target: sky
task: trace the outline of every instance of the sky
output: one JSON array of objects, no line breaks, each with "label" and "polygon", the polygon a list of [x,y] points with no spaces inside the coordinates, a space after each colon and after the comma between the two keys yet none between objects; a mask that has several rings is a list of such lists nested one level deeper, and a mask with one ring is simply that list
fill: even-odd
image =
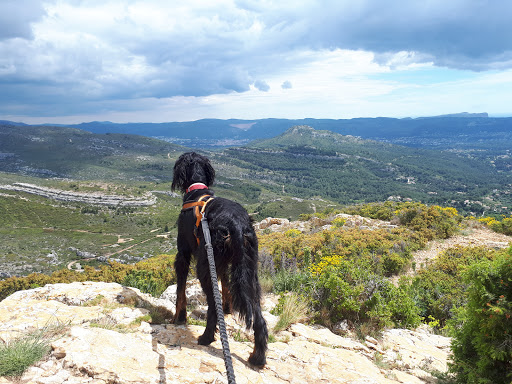
[{"label": "sky", "polygon": [[205,118],[229,119],[292,118],[418,117],[463,112],[487,112],[492,116],[512,116],[512,0],[213,0],[0,0],[0,119],[32,124],[49,123],[70,124],[90,121],[145,122],[192,121]]}]

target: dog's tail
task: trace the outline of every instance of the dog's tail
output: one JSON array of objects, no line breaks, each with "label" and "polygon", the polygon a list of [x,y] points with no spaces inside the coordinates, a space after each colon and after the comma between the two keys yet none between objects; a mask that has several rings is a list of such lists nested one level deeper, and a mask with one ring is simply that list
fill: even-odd
[{"label": "dog's tail", "polygon": [[236,235],[232,233],[232,247],[231,286],[232,308],[238,312],[240,316],[245,322],[247,328],[253,328],[254,332],[254,349],[249,358],[249,363],[255,366],[261,367],[266,364],[266,355],[268,335],[268,331],[266,323],[262,315],[260,303],[261,297],[261,290],[257,275],[258,265],[258,248],[257,237],[253,231],[248,230],[246,231],[236,231]]},{"label": "dog's tail", "polygon": [[235,252],[233,259],[231,271],[231,292],[233,309],[238,312],[240,316],[245,322],[247,328],[253,327],[253,321],[259,321],[254,317],[260,315],[260,307],[261,289],[258,280],[257,272],[258,266],[258,250],[257,241],[255,235],[249,234],[238,233],[232,235],[232,248]]}]

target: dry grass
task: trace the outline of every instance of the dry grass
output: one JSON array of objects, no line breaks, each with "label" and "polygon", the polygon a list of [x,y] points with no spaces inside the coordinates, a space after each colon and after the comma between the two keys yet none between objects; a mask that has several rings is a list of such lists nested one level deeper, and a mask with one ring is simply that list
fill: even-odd
[{"label": "dry grass", "polygon": [[307,305],[303,299],[299,295],[295,293],[290,293],[284,297],[284,298],[280,312],[278,321],[273,330],[276,333],[286,329],[292,324],[305,320],[307,317],[308,309]]}]

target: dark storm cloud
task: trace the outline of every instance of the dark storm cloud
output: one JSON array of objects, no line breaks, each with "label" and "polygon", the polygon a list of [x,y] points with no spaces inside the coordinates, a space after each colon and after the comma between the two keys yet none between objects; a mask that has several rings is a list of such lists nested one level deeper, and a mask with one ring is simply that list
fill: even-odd
[{"label": "dark storm cloud", "polygon": [[33,37],[31,23],[40,19],[45,13],[44,9],[40,1],[36,0],[2,0],[0,3],[0,40],[11,38],[23,38],[27,39]]},{"label": "dark storm cloud", "polygon": [[[322,4],[309,11],[314,14],[307,20],[308,26],[304,30],[303,38],[313,47],[352,49],[360,49],[375,52],[381,60],[387,54],[402,51],[413,51],[418,53],[417,57],[433,62],[437,65],[460,69],[483,70],[512,67],[512,24],[509,19],[512,12],[512,2],[504,0],[491,0],[473,1],[469,0],[435,1],[406,1],[390,1],[332,2],[328,10]],[[294,22],[300,24],[301,19]]]},{"label": "dark storm cloud", "polygon": [[[249,91],[251,86],[266,92],[270,90],[269,84],[261,79],[280,81],[282,89],[291,89],[291,83],[283,80],[302,67],[320,59],[325,51],[339,49],[372,51],[378,63],[391,66],[427,62],[446,67],[478,71],[512,68],[512,29],[509,17],[512,13],[512,2],[503,0],[399,0],[333,0],[319,1],[225,0],[205,3],[187,2],[180,5],[155,0],[114,2],[107,0],[70,1],[0,0],[0,113],[14,114],[18,111],[48,111],[66,113],[80,113],[109,100],[131,100],[139,98],[163,98],[177,96],[201,96]],[[40,35],[34,34],[34,24],[39,23]],[[397,60],[396,53],[406,51]]]}]

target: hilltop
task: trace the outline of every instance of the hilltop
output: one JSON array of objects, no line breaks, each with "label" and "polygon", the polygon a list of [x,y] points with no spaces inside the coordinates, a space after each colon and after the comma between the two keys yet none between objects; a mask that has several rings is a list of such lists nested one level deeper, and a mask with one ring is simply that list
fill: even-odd
[{"label": "hilltop", "polygon": [[345,204],[378,201],[389,199],[407,199],[453,206],[463,211],[473,211],[473,214],[482,213],[482,199],[495,191],[507,199],[503,193],[508,191],[510,175],[501,173],[490,164],[482,160],[447,152],[405,147],[312,128],[308,126],[295,126],[275,138],[257,141],[248,146],[226,150],[213,156],[218,162],[233,163],[247,169],[250,180],[277,181],[284,191],[293,195],[307,198],[317,195]]}]

